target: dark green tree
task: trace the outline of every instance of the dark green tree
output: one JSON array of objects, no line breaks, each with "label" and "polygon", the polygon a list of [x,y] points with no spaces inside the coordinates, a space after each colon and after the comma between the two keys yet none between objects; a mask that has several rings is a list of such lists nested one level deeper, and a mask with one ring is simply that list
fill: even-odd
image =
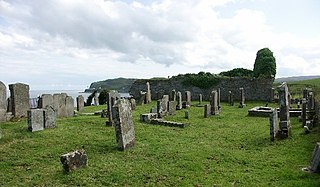
[{"label": "dark green tree", "polygon": [[270,49],[266,48],[265,48],[258,50],[256,57],[253,72],[254,77],[266,77],[275,76],[276,72],[276,60],[273,55],[273,53]]},{"label": "dark green tree", "polygon": [[107,89],[103,89],[100,93],[99,98],[99,104],[102,105],[106,104],[107,100],[107,93],[111,90]]},{"label": "dark green tree", "polygon": [[223,76],[234,77],[252,77],[253,75],[253,71],[248,69],[240,68],[237,68],[233,69],[229,71],[222,72],[219,74]]},{"label": "dark green tree", "polygon": [[95,93],[98,91],[95,91],[89,95],[86,102],[85,101],[85,106],[91,106],[92,101],[95,95]]}]

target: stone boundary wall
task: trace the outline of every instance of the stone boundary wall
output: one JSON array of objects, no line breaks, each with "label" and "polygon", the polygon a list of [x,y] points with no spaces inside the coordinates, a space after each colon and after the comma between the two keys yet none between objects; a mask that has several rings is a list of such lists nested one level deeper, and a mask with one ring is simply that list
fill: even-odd
[{"label": "stone boundary wall", "polygon": [[[129,92],[134,98],[140,98],[140,91],[146,91],[146,83],[149,82],[152,96],[152,100],[156,100],[164,94],[171,95],[173,89],[182,92],[183,97],[185,97],[184,91],[191,91],[192,100],[198,100],[199,94],[202,94],[204,100],[209,100],[209,98],[211,91],[220,88],[221,92],[221,101],[228,101],[229,90],[230,92],[231,90],[234,96],[234,100],[239,101],[240,99],[240,92],[239,88],[243,87],[245,94],[245,100],[256,100],[269,101],[271,100],[272,86],[274,78],[253,78],[233,77],[229,77],[221,78],[221,80],[218,84],[211,87],[207,89],[203,89],[193,86],[186,86],[182,84],[184,78],[178,77],[163,80],[141,79],[136,80],[132,85]],[[185,100],[185,98],[182,99]]]}]

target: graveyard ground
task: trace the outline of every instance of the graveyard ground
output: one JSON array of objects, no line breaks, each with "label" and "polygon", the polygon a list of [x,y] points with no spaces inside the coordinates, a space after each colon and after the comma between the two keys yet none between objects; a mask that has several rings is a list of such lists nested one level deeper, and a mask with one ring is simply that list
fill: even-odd
[{"label": "graveyard ground", "polygon": [[[297,118],[291,118],[292,126],[292,136],[288,139],[269,143],[269,118],[247,116],[247,110],[255,106],[262,106],[266,103],[258,102],[248,102],[246,107],[242,109],[222,103],[222,111],[220,115],[203,118],[203,107],[191,107],[189,111],[190,121],[184,119],[184,111],[177,111],[177,115],[167,117],[166,119],[191,124],[184,128],[177,128],[151,125],[139,123],[139,113],[148,113],[151,107],[156,107],[156,102],[150,104],[138,107],[133,113],[135,127],[136,141],[135,147],[123,152],[117,150],[114,128],[105,125],[106,120],[97,116],[79,116],[71,118],[57,119],[57,128],[32,133],[27,131],[27,120],[23,119],[15,122],[0,123],[2,134],[0,141],[0,186],[158,186],[297,186],[320,186],[320,175],[303,172],[301,168],[308,166],[315,143],[320,141],[320,128],[316,128],[310,134],[305,135]],[[89,159],[89,166],[67,174],[63,172],[60,160],[60,155],[83,147],[86,151]],[[104,106],[88,107],[85,112],[95,111],[106,107]]]}]

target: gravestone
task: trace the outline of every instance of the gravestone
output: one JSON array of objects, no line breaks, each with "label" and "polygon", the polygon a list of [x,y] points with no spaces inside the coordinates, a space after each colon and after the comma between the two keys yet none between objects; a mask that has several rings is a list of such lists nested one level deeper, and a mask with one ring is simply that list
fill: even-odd
[{"label": "gravestone", "polygon": [[280,124],[281,138],[286,138],[290,135],[291,127],[290,119],[290,115],[289,110],[290,112],[289,103],[289,94],[287,85],[284,81],[280,86],[277,87],[279,95],[279,99],[280,111],[279,115],[280,119]]},{"label": "gravestone", "polygon": [[306,126],[306,122],[307,118],[306,120],[307,116],[307,102],[305,98],[303,98],[302,101],[302,108],[301,113],[302,127]]},{"label": "gravestone", "polygon": [[50,94],[42,94],[39,101],[40,108],[46,108],[48,106],[53,106],[53,96]]},{"label": "gravestone", "polygon": [[131,105],[131,109],[134,110],[136,109],[136,100],[133,98],[131,98],[130,101]]},{"label": "gravestone", "polygon": [[315,103],[313,95],[313,92],[310,91],[308,97],[308,107],[309,111],[311,110],[315,110],[314,109],[315,104],[313,103]]},{"label": "gravestone", "polygon": [[309,171],[315,172],[319,172],[320,170],[320,143],[317,143],[315,147],[313,152],[312,157],[309,168],[311,170]]},{"label": "gravestone", "polygon": [[205,106],[204,104],[204,118],[208,118],[211,114],[211,105],[210,104],[206,104]]},{"label": "gravestone", "polygon": [[94,97],[93,101],[94,99],[94,106],[99,106],[99,93],[97,92],[95,92]]},{"label": "gravestone", "polygon": [[44,109],[44,128],[55,128],[56,126],[56,112],[55,112],[53,107],[51,106],[46,106]]},{"label": "gravestone", "polygon": [[67,96],[65,101],[66,105],[66,115],[67,113],[66,117],[73,117],[74,115],[74,100],[71,96]]},{"label": "gravestone", "polygon": [[6,121],[7,104],[7,95],[6,91],[7,93],[6,87],[4,83],[0,81],[0,122],[2,121]]},{"label": "gravestone", "polygon": [[211,108],[211,114],[214,115],[219,114],[218,103],[218,95],[217,90],[216,92],[215,90],[211,92],[210,102]]},{"label": "gravestone", "polygon": [[38,131],[40,131],[44,129],[44,109],[32,109],[27,111],[28,119],[28,130],[33,132]]},{"label": "gravestone", "polygon": [[163,95],[163,98],[157,101],[157,109],[158,117],[161,118],[165,116],[165,114],[166,116],[168,112],[168,108],[169,96],[167,95]]},{"label": "gravestone", "polygon": [[145,114],[140,114],[140,120],[141,122],[145,122],[150,123],[152,119],[156,119],[157,117],[157,113],[149,113]]},{"label": "gravestone", "polygon": [[176,113],[176,101],[169,101],[168,104],[168,114],[171,115],[175,115]]},{"label": "gravestone", "polygon": [[18,118],[27,116],[27,112],[30,108],[29,103],[29,85],[28,85],[21,83],[17,83],[15,84],[11,84],[9,85],[11,101],[12,105],[12,113],[14,117]]},{"label": "gravestone", "polygon": [[279,133],[279,129],[278,116],[277,109],[272,109],[272,113],[270,115],[270,140],[272,141],[276,140],[274,139],[279,136],[278,133]]},{"label": "gravestone", "polygon": [[170,100],[172,101],[176,101],[177,94],[175,90],[172,90]]},{"label": "gravestone", "polygon": [[218,110],[221,111],[221,91],[219,87],[217,90],[217,100]]},{"label": "gravestone", "polygon": [[78,151],[71,152],[60,156],[60,160],[62,164],[63,168],[65,172],[69,172],[88,165],[88,158],[85,152],[85,150],[76,150]]},{"label": "gravestone", "polygon": [[186,106],[190,106],[191,104],[191,92],[189,91],[185,91],[185,97],[186,101],[185,99],[186,102]]},{"label": "gravestone", "polygon": [[131,108],[130,103],[127,99],[121,99],[117,100],[112,108],[112,114],[114,125],[115,123],[116,138],[118,145],[118,149],[121,150],[125,150],[129,148],[129,147],[133,147],[135,142],[135,138],[134,125],[132,117],[132,112]]},{"label": "gravestone", "polygon": [[232,106],[234,105],[233,96],[232,91],[229,91],[228,100],[229,105]]},{"label": "gravestone", "polygon": [[177,92],[177,101],[176,99],[177,103],[176,109],[178,110],[181,110],[182,108],[182,96],[181,92]]},{"label": "gravestone", "polygon": [[150,113],[157,113],[157,108],[151,108],[150,111]]},{"label": "gravestone", "polygon": [[271,92],[270,102],[273,102],[275,97],[275,89],[273,88],[272,87]]},{"label": "gravestone", "polygon": [[116,91],[114,90],[112,90],[107,93],[107,106],[108,120],[110,121],[106,122],[106,125],[113,126],[112,108],[115,102],[120,98],[120,94]]},{"label": "gravestone", "polygon": [[76,98],[77,104],[77,110],[78,112],[82,112],[84,109],[84,97],[81,95],[80,95]]},{"label": "gravestone", "polygon": [[185,119],[189,119],[189,111],[187,109],[185,112]]},{"label": "gravestone", "polygon": [[243,108],[245,105],[245,96],[244,89],[242,88],[240,88],[240,103],[239,108]]},{"label": "gravestone", "polygon": [[202,103],[202,94],[199,94],[199,105],[203,104]]},{"label": "gravestone", "polygon": [[148,81],[146,84],[146,90],[147,88],[146,95],[146,103],[145,104],[149,103],[153,100],[151,100],[151,95],[150,84]]},{"label": "gravestone", "polygon": [[61,93],[59,94],[57,93],[53,95],[53,107],[56,112],[57,117],[67,117],[66,102],[67,94],[65,93]]},{"label": "gravestone", "polygon": [[137,104],[139,105],[143,105],[146,101],[146,92],[140,91],[140,97]]}]

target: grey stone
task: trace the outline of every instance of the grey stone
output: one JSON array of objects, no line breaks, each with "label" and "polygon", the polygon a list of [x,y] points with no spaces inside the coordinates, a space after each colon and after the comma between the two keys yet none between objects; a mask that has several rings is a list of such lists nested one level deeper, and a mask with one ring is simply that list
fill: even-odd
[{"label": "grey stone", "polygon": [[208,118],[211,114],[211,105],[210,104],[206,104],[205,106],[204,104],[204,118]]},{"label": "grey stone", "polygon": [[11,84],[9,85],[11,101],[12,103],[12,113],[14,117],[18,118],[27,116],[27,112],[30,108],[29,103],[29,85],[28,85],[21,83],[17,83],[15,84]]},{"label": "grey stone", "polygon": [[88,158],[85,152],[85,150],[77,150],[75,151],[70,153],[64,154],[60,156],[60,160],[62,164],[63,168],[65,172],[69,172],[77,169],[83,167],[88,166]]},{"label": "grey stone", "polygon": [[289,94],[287,85],[285,82],[279,86],[278,87],[279,99],[280,111],[279,115],[280,119],[280,124],[281,138],[287,138],[290,134],[291,128],[290,117]]},{"label": "grey stone", "polygon": [[77,104],[77,110],[78,112],[82,112],[84,109],[84,97],[81,95],[80,95],[76,98]]},{"label": "grey stone", "polygon": [[150,84],[148,81],[146,84],[146,91],[147,89],[146,94],[146,100],[145,98],[146,103],[145,101],[146,104],[151,102],[152,101],[151,96]]},{"label": "grey stone", "polygon": [[176,101],[177,93],[174,88],[171,92],[171,95],[170,100],[172,101]]},{"label": "grey stone", "polygon": [[7,112],[11,112],[12,114],[12,104],[10,96],[8,99],[7,97]]},{"label": "grey stone", "polygon": [[234,104],[233,95],[232,91],[227,92],[229,93],[228,98],[228,102],[230,106],[233,106]]},{"label": "grey stone", "polygon": [[176,109],[179,110],[183,109],[182,108],[182,96],[181,92],[177,92],[177,100],[176,98],[177,104]]},{"label": "grey stone", "polygon": [[6,121],[7,103],[7,92],[6,87],[4,83],[0,81],[0,122],[2,121]]},{"label": "grey stone", "polygon": [[131,105],[131,109],[134,110],[136,109],[136,100],[133,98],[131,98],[130,101]]},{"label": "grey stone", "polygon": [[128,100],[124,99],[120,99],[118,100],[117,100],[112,108],[113,119],[114,125],[115,123],[116,138],[118,145],[118,149],[121,150],[125,150],[129,148],[129,147],[133,147],[135,143],[135,136],[134,125],[132,117],[132,112],[131,108],[130,103]]},{"label": "grey stone", "polygon": [[312,110],[314,110],[315,104],[313,93],[314,92],[309,92],[308,99],[308,107],[309,111]]},{"label": "grey stone", "polygon": [[185,97],[186,101],[185,99],[187,105],[189,105],[190,107],[191,103],[191,92],[189,91],[185,91]]},{"label": "grey stone", "polygon": [[99,94],[100,93],[96,92],[93,99],[94,103],[94,106],[99,106]]},{"label": "grey stone", "polygon": [[27,111],[28,117],[28,130],[33,132],[38,131],[40,131],[44,129],[44,109],[32,109]]},{"label": "grey stone", "polygon": [[165,116],[166,114],[167,116],[168,111],[168,107],[169,97],[168,95],[164,95],[163,98],[157,101],[157,109],[158,117],[161,118]]},{"label": "grey stone", "polygon": [[40,108],[46,108],[48,106],[53,106],[53,96],[50,94],[42,94],[42,95],[39,102]]},{"label": "grey stone", "polygon": [[199,94],[199,105],[203,104],[202,103],[202,99],[203,100],[202,94]]},{"label": "grey stone", "polygon": [[212,115],[216,115],[219,114],[218,103],[218,95],[217,90],[216,92],[215,90],[211,92],[210,104],[211,106],[211,113]]},{"label": "grey stone", "polygon": [[244,89],[242,88],[240,88],[240,103],[239,108],[241,108],[245,107],[245,96]]},{"label": "grey stone", "polygon": [[310,163],[310,166],[308,167],[309,171],[316,173],[316,172],[320,172],[320,143],[318,142],[315,147],[314,149]]},{"label": "grey stone", "polygon": [[217,100],[218,110],[221,111],[221,97],[220,99],[221,95],[221,91],[219,87],[217,90]]},{"label": "grey stone", "polygon": [[140,97],[138,101],[137,105],[142,105],[146,103],[146,92],[141,91],[140,93]]},{"label": "grey stone", "polygon": [[140,114],[140,120],[141,122],[145,122],[150,123],[152,119],[156,119],[157,117],[157,113],[149,113],[145,114]]},{"label": "grey stone", "polygon": [[116,91],[114,90],[112,90],[107,93],[107,109],[109,121],[106,124],[110,126],[113,126],[112,108],[115,102],[120,98],[120,94]]},{"label": "grey stone", "polygon": [[56,126],[56,112],[55,112],[53,107],[51,106],[46,106],[44,109],[44,128],[55,128]]},{"label": "grey stone", "polygon": [[62,93],[58,94],[54,94],[53,96],[54,104],[53,106],[55,110],[57,113],[57,117],[66,117],[68,116],[66,108],[66,102],[67,94],[65,93]]},{"label": "grey stone", "polygon": [[185,119],[189,119],[189,111],[187,109],[185,112]]},{"label": "grey stone", "polygon": [[168,104],[168,114],[171,115],[176,115],[176,101],[169,101]]},{"label": "grey stone", "polygon": [[66,105],[66,117],[73,117],[74,115],[74,100],[71,96],[67,96],[65,101]]},{"label": "grey stone", "polygon": [[270,115],[270,140],[273,141],[275,140],[275,138],[279,137],[279,127],[278,118],[278,114],[276,109],[272,109],[272,113]]},{"label": "grey stone", "polygon": [[303,98],[302,101],[302,108],[301,113],[302,127],[306,126],[307,114],[307,102],[305,98]]},{"label": "grey stone", "polygon": [[175,127],[184,128],[185,126],[185,124],[177,122],[167,121],[165,121],[161,119],[152,119],[150,123],[151,124],[160,125],[164,126]]}]

